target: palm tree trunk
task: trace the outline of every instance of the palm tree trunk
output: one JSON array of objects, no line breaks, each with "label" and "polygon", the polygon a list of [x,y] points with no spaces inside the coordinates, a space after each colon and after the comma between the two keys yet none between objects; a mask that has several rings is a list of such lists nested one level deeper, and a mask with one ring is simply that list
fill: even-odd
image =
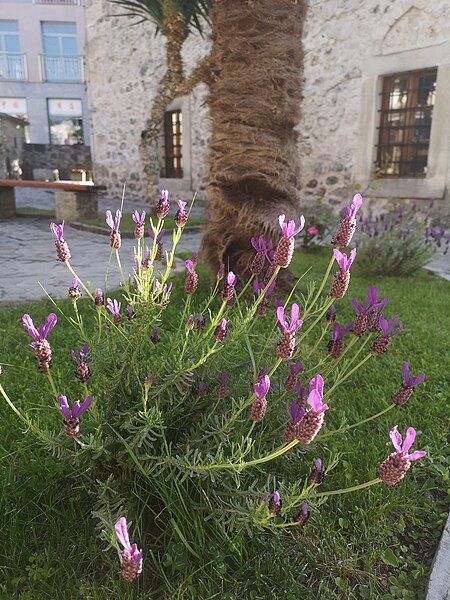
[{"label": "palm tree trunk", "polygon": [[202,246],[205,256],[214,271],[222,261],[241,274],[246,271],[253,254],[249,243],[250,237],[263,233],[276,237],[279,230],[277,216],[284,212],[288,218],[298,217],[300,201],[299,186],[299,158],[296,127],[299,122],[303,77],[303,52],[301,38],[305,13],[304,0],[216,0],[211,14],[213,43],[211,59],[215,72],[209,83],[209,106],[212,129],[209,152],[209,185],[207,191],[209,215]]}]

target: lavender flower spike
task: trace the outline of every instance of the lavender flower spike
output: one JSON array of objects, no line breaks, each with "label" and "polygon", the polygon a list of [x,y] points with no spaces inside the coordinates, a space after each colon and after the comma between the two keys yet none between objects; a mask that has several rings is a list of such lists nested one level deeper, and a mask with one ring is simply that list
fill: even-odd
[{"label": "lavender flower spike", "polygon": [[317,485],[321,484],[323,482],[324,476],[323,461],[319,458],[315,460],[314,467],[311,473],[310,478],[312,484]]},{"label": "lavender flower spike", "polygon": [[79,284],[78,280],[75,278],[73,278],[68,293],[69,298],[74,302],[76,302],[82,297],[82,293]]},{"label": "lavender flower spike", "polygon": [[225,318],[222,318],[215,330],[214,334],[217,341],[223,341],[225,338],[227,334],[227,322]]},{"label": "lavender flower spike", "polygon": [[335,246],[339,247],[344,247],[348,246],[353,236],[356,226],[356,214],[363,202],[362,196],[359,194],[355,194],[350,207],[345,208],[344,213],[344,217],[340,222],[336,232],[330,242]]},{"label": "lavender flower spike", "polygon": [[131,582],[138,578],[142,571],[143,551],[138,549],[137,544],[130,544],[127,523],[125,517],[121,517],[115,525],[115,529],[116,537],[124,549],[120,552],[121,571],[121,575],[124,580]]},{"label": "lavender flower spike", "polygon": [[294,237],[304,228],[305,220],[302,214],[300,218],[300,223],[297,227],[295,223],[292,219],[287,223],[285,222],[286,216],[283,214],[279,216],[279,223],[282,236],[278,244],[275,255],[275,264],[283,268],[288,267],[292,259],[295,245]]},{"label": "lavender flower spike", "polygon": [[[297,438],[298,427],[300,422],[304,417],[306,413],[305,409],[301,404],[297,402],[293,402],[290,406],[288,410],[288,415],[290,418],[290,422],[287,424],[284,435],[284,440],[286,444],[290,443]],[[303,397],[299,399],[303,401]],[[302,390],[305,388],[301,388]]]},{"label": "lavender flower spike", "polygon": [[309,507],[308,502],[304,501],[298,514],[296,515],[294,520],[303,527],[307,522],[309,518]]},{"label": "lavender flower spike", "polygon": [[79,419],[88,409],[92,402],[92,397],[88,396],[87,395],[81,404],[77,399],[73,404],[72,410],[70,408],[66,396],[60,395],[57,399],[60,409],[60,411],[64,419],[64,431],[67,437],[78,437],[80,434],[80,424]]},{"label": "lavender flower spike", "polygon": [[344,338],[346,334],[352,327],[352,323],[347,324],[345,327],[341,327],[338,323],[334,323],[330,340],[327,347],[328,353],[332,358],[337,359],[341,354],[344,348]]},{"label": "lavender flower spike", "polygon": [[75,348],[71,350],[71,355],[72,359],[76,362],[77,366],[75,373],[75,377],[82,383],[86,383],[90,376],[90,369],[86,362],[87,357],[89,352],[89,348],[88,344],[84,344],[78,352]]},{"label": "lavender flower spike", "polygon": [[231,270],[227,276],[226,284],[222,292],[222,298],[224,302],[228,305],[232,305],[234,302],[234,293],[236,280],[236,276]]},{"label": "lavender flower spike", "polygon": [[329,295],[331,298],[342,299],[348,288],[350,280],[350,268],[354,261],[356,256],[356,249],[352,249],[348,258],[345,253],[341,253],[338,249],[334,249],[333,254],[341,270],[336,272],[332,283]]},{"label": "lavender flower spike", "polygon": [[270,386],[270,379],[268,375],[264,375],[253,387],[253,392],[255,396],[255,399],[250,407],[250,418],[255,422],[260,422],[264,418],[266,411],[267,407],[267,403],[266,396],[269,390]]},{"label": "lavender flower spike", "polygon": [[399,321],[398,317],[392,317],[388,322],[383,315],[381,315],[378,323],[380,331],[380,335],[374,340],[370,349],[371,353],[375,356],[381,355],[386,352],[391,342],[393,336],[399,335],[403,329],[403,324]]},{"label": "lavender flower spike", "polygon": [[186,260],[185,265],[188,272],[187,276],[185,280],[185,284],[184,288],[187,295],[191,295],[195,293],[198,285],[198,276],[195,270],[194,264],[192,260]]},{"label": "lavender flower spike", "polygon": [[108,311],[112,314],[114,321],[115,324],[118,325],[121,323],[121,317],[120,313],[121,307],[121,303],[117,301],[117,299],[111,300],[113,299],[108,298],[107,301],[107,307]]},{"label": "lavender flower spike", "polygon": [[46,338],[57,323],[57,315],[51,312],[47,317],[46,322],[37,328],[35,327],[30,315],[24,314],[22,318],[22,322],[28,334],[32,337],[33,341],[30,346],[34,351],[38,363],[38,367],[41,372],[46,373],[49,371],[51,365],[52,351],[49,343]]},{"label": "lavender flower spike", "polygon": [[378,298],[378,289],[375,287],[368,287],[367,292],[365,306],[365,310],[367,314],[367,327],[368,331],[373,333],[379,331],[378,322],[379,324],[379,318],[383,309],[389,301],[389,297],[385,296],[382,300]]},{"label": "lavender flower spike", "polygon": [[186,211],[185,208],[187,204],[187,202],[181,200],[177,200],[178,208],[175,215],[175,222],[178,227],[181,228],[186,224],[188,216]]},{"label": "lavender flower spike", "polygon": [[324,382],[321,375],[317,375],[310,380],[309,391],[309,395],[307,401],[310,407],[298,424],[296,431],[296,437],[301,443],[306,444],[311,443],[318,433],[323,425],[325,412],[330,407],[323,403],[323,394]]},{"label": "lavender flower spike", "polygon": [[281,511],[282,505],[281,495],[280,495],[279,491],[275,491],[275,492],[272,497],[269,501],[269,506],[268,506],[270,514],[277,515],[279,515]]},{"label": "lavender flower spike", "polygon": [[407,430],[404,441],[396,426],[390,431],[389,436],[396,451],[389,456],[379,467],[377,473],[378,477],[385,483],[391,486],[396,484],[401,481],[411,466],[411,462],[419,459],[425,456],[427,452],[421,451],[416,451],[408,453],[413,444],[416,436],[416,430],[410,426]]},{"label": "lavender flower spike", "polygon": [[260,235],[259,238],[251,237],[251,243],[252,247],[256,250],[256,254],[251,264],[250,268],[250,272],[255,275],[259,275],[263,269],[265,263],[267,251],[267,247],[265,239],[263,235]]},{"label": "lavender flower spike", "polygon": [[290,392],[294,390],[297,382],[297,375],[302,371],[303,367],[302,362],[298,361],[290,365],[289,370],[289,375],[284,384],[286,391]]},{"label": "lavender flower spike", "polygon": [[94,301],[96,307],[98,308],[102,308],[104,303],[103,292],[101,288],[98,288],[96,294]]},{"label": "lavender flower spike", "polygon": [[142,239],[144,235],[145,227],[145,222],[146,212],[144,209],[141,214],[136,210],[132,215],[132,219],[135,224],[134,235],[135,239]]},{"label": "lavender flower spike", "polygon": [[70,251],[66,242],[63,237],[64,231],[64,220],[61,224],[53,223],[50,224],[50,228],[55,238],[55,248],[56,246],[57,259],[62,262],[67,262],[71,257]]},{"label": "lavender flower spike", "polygon": [[295,332],[302,326],[303,322],[299,318],[299,307],[295,302],[291,308],[291,320],[290,325],[285,318],[284,307],[279,305],[276,312],[279,325],[283,332],[282,337],[279,342],[277,348],[277,353],[279,357],[286,360],[291,358],[293,354],[295,346]]},{"label": "lavender flower spike", "polygon": [[413,389],[422,383],[425,379],[425,375],[426,374],[422,373],[415,377],[410,375],[409,364],[406,360],[403,364],[402,373],[402,377],[403,381],[401,387],[397,391],[392,397],[392,402],[397,405],[404,405],[409,399],[413,393]]},{"label": "lavender flower spike", "polygon": [[168,190],[161,190],[161,196],[157,204],[156,208],[156,212],[158,219],[162,220],[167,216],[169,212],[170,206],[168,198]]},{"label": "lavender flower spike", "polygon": [[219,385],[218,385],[216,394],[218,399],[223,399],[225,396],[226,392],[227,384],[229,377],[228,373],[224,370],[222,370],[219,377],[218,381]]},{"label": "lavender flower spike", "polygon": [[107,223],[111,230],[109,241],[111,247],[116,250],[120,249],[121,245],[121,238],[119,230],[122,214],[119,208],[116,212],[114,219],[110,210],[106,211],[105,216],[106,223]]}]

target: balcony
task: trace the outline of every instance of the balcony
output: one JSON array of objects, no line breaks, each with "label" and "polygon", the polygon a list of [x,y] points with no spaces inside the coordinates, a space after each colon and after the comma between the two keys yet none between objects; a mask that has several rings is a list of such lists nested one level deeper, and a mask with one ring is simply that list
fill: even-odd
[{"label": "balcony", "polygon": [[25,55],[16,53],[12,53],[0,52],[0,80],[26,81],[27,77],[27,69]]},{"label": "balcony", "polygon": [[77,83],[84,81],[84,76],[83,61],[81,56],[66,56],[44,55],[40,55],[40,60],[41,80],[47,82],[62,82]]}]

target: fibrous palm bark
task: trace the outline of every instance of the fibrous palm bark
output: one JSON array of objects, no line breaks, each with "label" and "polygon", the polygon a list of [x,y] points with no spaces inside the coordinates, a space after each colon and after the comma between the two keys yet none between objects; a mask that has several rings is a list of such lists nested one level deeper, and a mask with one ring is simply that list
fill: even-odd
[{"label": "fibrous palm bark", "polygon": [[212,128],[209,151],[208,217],[202,248],[209,263],[215,271],[222,261],[241,274],[246,270],[253,255],[249,239],[261,233],[277,236],[279,231],[277,217],[284,212],[288,218],[298,217],[300,200],[299,189],[299,158],[296,127],[299,122],[303,75],[303,53],[301,40],[305,10],[304,3],[291,0],[215,0],[211,14],[213,44],[210,59],[215,76],[210,80],[208,103]]}]

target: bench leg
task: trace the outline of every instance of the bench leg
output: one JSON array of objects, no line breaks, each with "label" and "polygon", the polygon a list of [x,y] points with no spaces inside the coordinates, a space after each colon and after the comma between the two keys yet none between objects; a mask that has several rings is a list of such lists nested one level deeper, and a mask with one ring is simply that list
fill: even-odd
[{"label": "bench leg", "polygon": [[10,187],[0,187],[0,219],[4,219],[11,218],[15,217],[16,213],[15,196],[15,192],[14,188]]},{"label": "bench leg", "polygon": [[55,193],[55,198],[56,218],[59,222],[63,220],[68,222],[97,219],[98,215],[98,200],[95,192],[75,191],[65,191],[57,190]]}]

